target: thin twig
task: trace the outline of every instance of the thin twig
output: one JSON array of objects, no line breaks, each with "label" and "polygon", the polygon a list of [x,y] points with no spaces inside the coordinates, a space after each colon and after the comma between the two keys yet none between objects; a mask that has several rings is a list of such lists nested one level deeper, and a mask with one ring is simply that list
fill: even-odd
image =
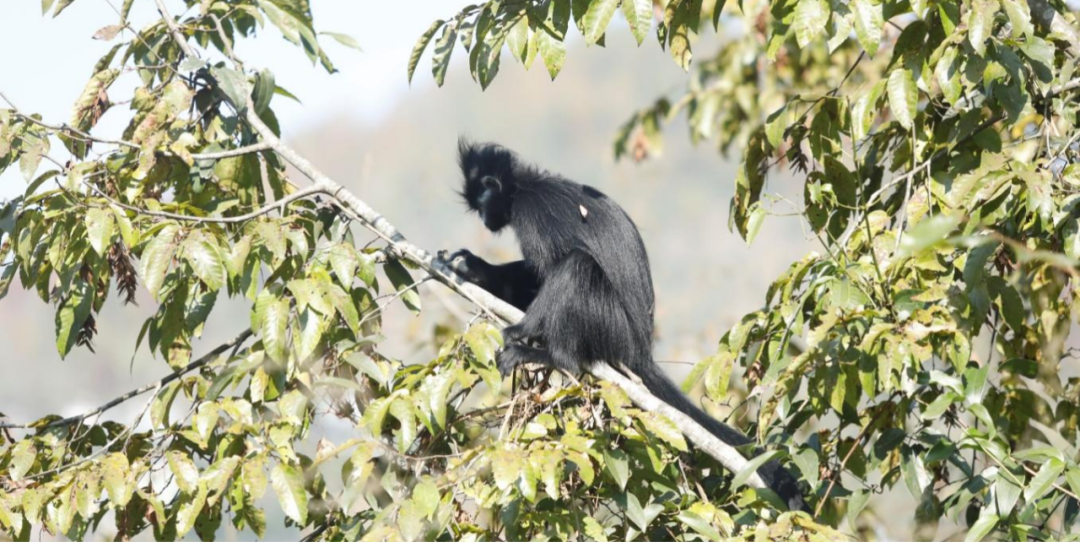
[{"label": "thin twig", "polygon": [[163,0],[155,0],[157,8],[171,35],[175,43],[179,46],[186,56],[193,58],[200,58],[190,46],[175,21],[168,11]]},{"label": "thin twig", "polygon": [[124,394],[88,412],[54,421],[41,426],[36,425],[36,422],[16,424],[8,423],[0,423],[0,429],[37,429],[42,430],[73,423],[101,413],[144,393],[161,387],[196,369],[200,368],[214,360],[217,356],[252,336],[252,330],[246,330],[234,338],[218,346],[197,360],[190,363],[157,381],[151,383]]},{"label": "thin twig", "polygon": [[[16,116],[26,121],[50,130],[72,134],[85,141],[130,148],[141,149],[140,145],[133,142],[120,139],[102,138],[71,126],[65,123],[53,124],[37,119],[23,111],[0,90],[0,98],[10,106]],[[244,155],[269,150],[269,145],[263,141],[254,144],[221,151],[190,154],[191,158],[197,160],[213,160]],[[164,155],[173,155],[173,153],[161,151]]]},{"label": "thin twig", "polygon": [[217,223],[230,224],[246,222],[266,214],[287,204],[295,201],[325,192],[322,187],[315,185],[299,190],[280,200],[245,214],[232,217],[203,217],[159,211],[153,211],[126,204],[112,198],[93,185],[87,184],[99,196],[116,206],[147,216],[200,223]]}]

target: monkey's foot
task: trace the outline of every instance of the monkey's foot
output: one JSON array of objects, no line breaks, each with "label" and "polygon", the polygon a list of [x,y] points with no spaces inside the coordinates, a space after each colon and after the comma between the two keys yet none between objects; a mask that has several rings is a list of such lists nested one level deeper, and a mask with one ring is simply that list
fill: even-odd
[{"label": "monkey's foot", "polygon": [[497,368],[502,376],[508,376],[520,365],[530,363],[535,363],[548,366],[554,366],[550,355],[547,350],[518,344],[508,344],[508,346],[500,350],[496,355]]}]

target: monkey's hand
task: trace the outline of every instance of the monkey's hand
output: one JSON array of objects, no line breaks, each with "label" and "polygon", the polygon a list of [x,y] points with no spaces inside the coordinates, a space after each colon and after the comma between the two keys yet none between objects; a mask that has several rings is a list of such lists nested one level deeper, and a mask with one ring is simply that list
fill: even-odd
[{"label": "monkey's hand", "polygon": [[454,271],[467,281],[483,286],[486,281],[489,264],[466,249],[461,249],[449,255],[445,250],[439,251],[438,258],[446,262],[450,267]]}]

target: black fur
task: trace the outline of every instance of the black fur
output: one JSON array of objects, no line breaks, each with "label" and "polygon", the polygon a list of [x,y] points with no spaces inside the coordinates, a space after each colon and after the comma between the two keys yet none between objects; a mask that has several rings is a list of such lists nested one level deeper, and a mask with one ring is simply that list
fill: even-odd
[{"label": "black fur", "polygon": [[[478,213],[488,229],[496,232],[509,225],[519,240],[524,260],[503,265],[492,265],[464,249],[448,257],[460,275],[526,312],[521,322],[504,330],[505,347],[497,356],[498,368],[505,376],[521,363],[536,362],[574,373],[584,372],[590,362],[603,360],[634,373],[654,395],[691,417],[726,443],[739,447],[751,443],[749,438],[699,409],[665,376],[652,359],[654,293],[647,254],[635,224],[620,206],[597,190],[547,172],[521,161],[514,152],[495,144],[472,144],[461,140],[458,159],[465,178],[462,194],[471,210]],[[797,480],[773,461],[758,471],[770,486],[793,509],[805,509]]]}]

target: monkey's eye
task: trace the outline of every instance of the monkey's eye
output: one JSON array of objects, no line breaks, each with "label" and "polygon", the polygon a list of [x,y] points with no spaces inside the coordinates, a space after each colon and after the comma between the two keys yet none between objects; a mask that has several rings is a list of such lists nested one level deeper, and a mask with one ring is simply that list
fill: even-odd
[{"label": "monkey's eye", "polygon": [[501,192],[502,188],[501,183],[496,177],[490,176],[484,176],[481,180],[482,185],[488,190],[492,190],[497,192]]}]

